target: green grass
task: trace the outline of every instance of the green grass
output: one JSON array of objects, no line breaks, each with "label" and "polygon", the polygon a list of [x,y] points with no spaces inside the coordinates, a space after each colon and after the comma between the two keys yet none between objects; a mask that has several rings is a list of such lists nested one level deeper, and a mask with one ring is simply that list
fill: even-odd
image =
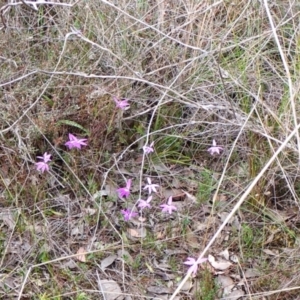
[{"label": "green grass", "polygon": [[202,274],[202,276],[201,280],[198,281],[199,291],[196,291],[195,298],[195,299],[200,300],[212,300],[216,298],[217,297],[218,287],[212,275],[209,271],[210,270],[205,269]]},{"label": "green grass", "polygon": [[208,169],[204,169],[199,175],[200,175],[200,181],[198,185],[197,195],[197,199],[200,204],[205,203],[206,203],[210,200],[212,193],[216,186],[216,182],[213,177],[213,173],[212,171]]}]

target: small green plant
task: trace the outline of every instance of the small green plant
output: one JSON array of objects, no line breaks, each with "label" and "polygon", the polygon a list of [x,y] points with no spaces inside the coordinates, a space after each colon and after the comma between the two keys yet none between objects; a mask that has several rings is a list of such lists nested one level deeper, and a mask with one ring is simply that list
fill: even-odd
[{"label": "small green plant", "polygon": [[189,225],[191,222],[190,218],[188,216],[184,216],[186,217],[183,217],[180,228],[181,228],[182,232],[183,235],[187,233],[187,229]]},{"label": "small green plant", "polygon": [[[57,122],[57,125],[65,125],[82,130],[84,133],[85,134],[89,136],[90,134],[89,130],[88,130],[81,125],[76,122],[69,120],[61,120]],[[73,141],[77,142],[80,140],[76,139],[73,135],[71,137],[73,137]],[[72,149],[69,147],[68,145],[69,149]],[[69,139],[72,140],[71,138]],[[84,145],[83,143],[82,145]]]},{"label": "small green plant", "polygon": [[143,256],[143,255],[138,254],[132,262],[131,267],[136,270],[140,268],[142,264]]},{"label": "small green plant", "polygon": [[88,174],[87,178],[88,176],[87,183],[88,189],[92,195],[96,194],[98,190],[98,186],[96,181],[95,180],[93,175],[89,174]]},{"label": "small green plant", "polygon": [[42,300],[48,300],[49,299],[46,293],[42,294],[44,295],[37,296],[40,297],[37,299]]},{"label": "small green plant", "polygon": [[75,299],[78,300],[88,300],[89,298],[85,293],[81,293],[77,295]]},{"label": "small green plant", "polygon": [[253,230],[252,229],[249,225],[246,224],[242,224],[241,237],[242,242],[246,247],[250,247],[252,245],[254,238]]},{"label": "small green plant", "polygon": [[218,288],[218,287],[211,272],[207,269],[204,269],[201,273],[201,279],[198,286],[199,286],[199,290],[196,291],[195,295],[195,299],[198,300],[212,300],[216,299]]},{"label": "small green plant", "polygon": [[215,187],[215,183],[216,183],[213,177],[213,172],[207,169],[204,169],[200,174],[200,181],[198,185],[197,196],[198,202],[201,204],[206,202],[210,199],[212,192],[213,191]]},{"label": "small green plant", "polygon": [[49,259],[49,253],[43,249],[42,249],[40,253],[39,254],[39,261],[42,263],[47,262]]}]

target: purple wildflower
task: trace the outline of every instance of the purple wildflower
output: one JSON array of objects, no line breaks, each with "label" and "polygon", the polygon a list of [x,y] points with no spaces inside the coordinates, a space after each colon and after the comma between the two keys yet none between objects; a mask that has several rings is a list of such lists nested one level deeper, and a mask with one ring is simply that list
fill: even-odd
[{"label": "purple wildflower", "polygon": [[120,198],[127,198],[130,194],[130,189],[132,181],[131,179],[128,179],[126,183],[126,186],[121,188],[118,188],[117,191],[119,195]]},{"label": "purple wildflower", "polygon": [[174,210],[178,210],[177,209],[173,204],[172,206],[172,196],[170,196],[168,200],[167,204],[163,204],[159,206],[162,208],[162,212],[169,212],[167,213],[172,214],[173,209]]},{"label": "purple wildflower", "polygon": [[70,149],[74,148],[81,149],[81,146],[85,146],[87,145],[86,141],[88,140],[86,139],[80,139],[74,136],[73,134],[69,133],[69,141],[68,141],[64,144]]},{"label": "purple wildflower", "polygon": [[128,103],[128,99],[119,99],[115,97],[113,97],[114,102],[115,100],[116,106],[116,107],[121,109],[122,110],[127,110],[130,106],[129,101]]},{"label": "purple wildflower", "polygon": [[194,274],[195,277],[196,274],[198,269],[198,265],[208,260],[206,259],[208,258],[201,258],[201,259],[196,261],[194,258],[190,257],[188,257],[186,261],[183,263],[190,266],[188,270],[188,272],[190,272]]},{"label": "purple wildflower", "polygon": [[143,146],[143,150],[145,154],[149,154],[153,152],[154,152],[154,147],[153,149],[154,145],[154,142],[152,142],[149,146],[145,145]]},{"label": "purple wildflower", "polygon": [[148,189],[148,193],[149,195],[153,192],[152,191],[156,193],[157,192],[156,188],[160,186],[157,184],[152,184],[151,179],[149,177],[147,178],[148,184],[142,189],[146,190],[144,189]]},{"label": "purple wildflower", "polygon": [[42,172],[43,174],[45,171],[49,171],[49,167],[48,162],[51,161],[50,156],[51,158],[51,154],[49,154],[46,152],[42,155],[44,156],[37,156],[37,158],[43,160],[41,161],[36,163],[36,168],[37,170]]},{"label": "purple wildflower", "polygon": [[138,213],[134,212],[130,209],[124,209],[126,210],[121,210],[122,215],[124,216],[124,220],[127,221],[134,217],[138,215]]},{"label": "purple wildflower", "polygon": [[217,155],[221,154],[221,153],[224,149],[223,147],[219,146],[218,147],[215,140],[213,140],[213,144],[212,147],[210,147],[207,151],[212,155],[217,154]]},{"label": "purple wildflower", "polygon": [[152,198],[152,196],[149,196],[147,200],[139,199],[138,202],[139,202],[137,206],[142,210],[148,207],[149,208],[151,208],[151,205],[149,203],[151,202]]}]

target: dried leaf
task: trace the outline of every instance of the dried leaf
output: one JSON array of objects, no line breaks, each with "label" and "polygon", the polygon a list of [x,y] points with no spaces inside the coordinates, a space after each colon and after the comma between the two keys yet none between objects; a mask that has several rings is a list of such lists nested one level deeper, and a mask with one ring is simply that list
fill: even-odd
[{"label": "dried leaf", "polygon": [[273,251],[269,249],[264,249],[263,252],[269,255],[273,256],[277,256],[278,254],[278,250]]},{"label": "dried leaf", "polygon": [[139,215],[138,221],[142,223],[143,223],[148,220],[147,219],[147,218],[140,216]]},{"label": "dried leaf", "polygon": [[74,269],[78,267],[74,260],[70,259],[72,260],[69,260],[64,263],[59,265],[59,268],[64,269],[68,268],[70,269]]},{"label": "dried leaf", "polygon": [[202,231],[207,229],[208,225],[207,223],[202,223],[198,221],[193,221],[192,226],[192,228],[196,231]]},{"label": "dried leaf", "polygon": [[14,220],[13,214],[12,214],[11,210],[7,210],[0,213],[0,220],[2,220],[5,225],[11,230],[13,230],[15,228],[15,224],[16,224]]},{"label": "dried leaf", "polygon": [[[159,297],[150,298],[152,299],[150,300],[168,300],[169,299],[169,295],[165,294],[161,295],[159,295]],[[173,300],[177,300],[181,300],[177,298],[177,297]]]},{"label": "dried leaf", "polygon": [[18,275],[18,277],[15,277],[12,273],[11,275],[7,274],[3,275],[5,274],[1,273],[0,287],[1,291],[5,291],[18,289],[16,288],[21,285],[21,279]]},{"label": "dried leaf", "polygon": [[144,227],[140,228],[136,228],[138,229],[131,228],[129,228],[128,227],[127,232],[130,236],[130,237],[135,238],[145,238],[146,236],[146,228]]},{"label": "dried leaf", "polygon": [[274,239],[275,234],[279,232],[278,230],[276,231],[275,232],[270,234],[268,238],[264,243],[264,245],[266,245],[272,242]]},{"label": "dried leaf", "polygon": [[90,216],[94,215],[97,211],[96,209],[91,208],[87,208],[86,207],[85,212]]},{"label": "dried leaf", "polygon": [[84,231],[84,225],[82,224],[78,226],[77,226],[73,228],[72,227],[71,234],[72,235],[82,235]]},{"label": "dried leaf", "polygon": [[105,258],[101,261],[101,267],[102,271],[106,271],[104,270],[109,266],[117,259],[117,255],[111,255]]},{"label": "dried leaf", "polygon": [[161,240],[161,239],[165,238],[165,232],[163,231],[159,231],[155,233],[156,238],[157,240]]},{"label": "dried leaf", "polygon": [[230,256],[230,260],[235,263],[238,263],[239,261],[239,259],[237,255],[234,254]]},{"label": "dried leaf", "polygon": [[193,231],[188,227],[186,229],[186,241],[189,247],[190,246],[192,248],[199,248],[199,242],[197,237]]},{"label": "dried leaf", "polygon": [[103,190],[98,191],[92,195],[92,199],[93,201],[97,200],[97,199],[102,197],[104,196],[108,196],[108,193],[105,189]]},{"label": "dried leaf", "polygon": [[114,300],[116,299],[120,300],[124,299],[124,296],[122,294],[121,288],[119,286],[116,281],[110,280],[99,280],[98,283],[99,287],[99,291],[103,293],[103,298],[107,300]]},{"label": "dried leaf", "polygon": [[[183,194],[184,195],[181,190],[177,189],[163,189],[162,192],[163,197],[167,199],[168,198],[171,196],[173,197],[173,201],[175,198],[182,198]],[[173,203],[174,205],[174,202]]]},{"label": "dried leaf", "polygon": [[171,256],[169,255],[182,255],[182,254],[186,255],[186,251],[182,249],[178,249],[178,248],[176,249],[165,249],[164,253],[165,252],[167,255]]},{"label": "dried leaf", "polygon": [[193,282],[192,278],[189,278],[182,287],[181,290],[185,292],[188,292],[193,286]]},{"label": "dried leaf", "polygon": [[147,286],[147,291],[154,294],[170,294],[172,293],[170,289],[166,287],[162,286],[149,286],[148,288]]},{"label": "dried leaf", "polygon": [[84,253],[87,252],[85,248],[81,247],[80,247],[77,252],[77,254],[81,254],[77,256],[76,257],[77,260],[82,262],[86,262],[86,257]]},{"label": "dried leaf", "polygon": [[35,224],[31,225],[31,224],[25,227],[29,230],[32,231],[36,234],[45,232],[47,228],[47,222],[45,225]]},{"label": "dried leaf", "polygon": [[187,192],[183,190],[180,190],[186,195],[187,199],[191,200],[192,203],[196,203],[197,201],[197,197],[194,196]]},{"label": "dried leaf", "polygon": [[231,277],[223,275],[218,275],[217,280],[218,278],[218,282],[223,288],[227,286],[234,285],[234,282]]},{"label": "dried leaf", "polygon": [[168,172],[166,173],[170,172],[170,170],[166,165],[162,163],[157,163],[159,164],[156,164],[153,166],[156,171],[164,172]]},{"label": "dried leaf", "polygon": [[242,298],[245,294],[245,292],[243,290],[239,289],[240,290],[235,290],[233,291],[228,295],[227,296],[225,299],[236,300],[241,299],[241,296]]},{"label": "dried leaf", "polygon": [[228,261],[221,260],[217,261],[215,259],[212,255],[208,255],[208,260],[210,263],[215,269],[223,271],[224,270],[228,269],[228,268],[233,264]]},{"label": "dried leaf", "polygon": [[170,185],[175,188],[178,189],[180,188],[182,184],[180,180],[175,177],[174,176]]},{"label": "dried leaf", "polygon": [[219,194],[217,195],[215,200],[218,202],[222,202],[223,200],[223,202],[228,200],[228,196],[224,194]]},{"label": "dried leaf", "polygon": [[229,260],[229,253],[228,249],[225,249],[225,250],[219,253],[219,255],[224,257],[226,260]]},{"label": "dried leaf", "polygon": [[[118,197],[117,188],[116,186],[110,183],[107,183],[105,186],[105,192],[107,196],[112,198],[116,198]],[[104,193],[104,191],[101,192]]]},{"label": "dried leaf", "polygon": [[[220,218],[222,222],[224,222],[229,214],[228,212],[222,212],[217,215],[220,217]],[[234,216],[230,218],[227,224],[230,225],[234,222],[238,222],[238,219],[237,216]],[[237,220],[235,220],[236,218]]]},{"label": "dried leaf", "polygon": [[128,251],[124,249],[119,249],[121,250],[118,250],[117,254],[119,259],[120,259],[126,262],[131,264],[132,262],[133,264],[134,260]]},{"label": "dried leaf", "polygon": [[168,281],[174,280],[176,277],[176,275],[172,273],[168,273],[160,271],[157,271],[156,269],[155,274],[161,276],[163,280]]},{"label": "dried leaf", "polygon": [[246,270],[244,274],[246,278],[251,278],[260,276],[261,274],[258,270],[250,268]]},{"label": "dried leaf", "polygon": [[222,275],[218,275],[217,280],[218,284],[223,288],[223,296],[230,294],[235,285],[233,280],[228,276]]}]

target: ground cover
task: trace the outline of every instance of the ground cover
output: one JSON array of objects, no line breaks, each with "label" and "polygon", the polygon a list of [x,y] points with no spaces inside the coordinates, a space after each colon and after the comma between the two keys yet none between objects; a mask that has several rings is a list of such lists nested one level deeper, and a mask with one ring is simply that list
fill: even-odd
[{"label": "ground cover", "polygon": [[72,2],[7,2],[1,4],[0,41],[0,141],[0,291],[1,299],[140,299],[297,299],[299,292],[299,145],[299,4],[286,1],[119,1],[92,0]]}]

